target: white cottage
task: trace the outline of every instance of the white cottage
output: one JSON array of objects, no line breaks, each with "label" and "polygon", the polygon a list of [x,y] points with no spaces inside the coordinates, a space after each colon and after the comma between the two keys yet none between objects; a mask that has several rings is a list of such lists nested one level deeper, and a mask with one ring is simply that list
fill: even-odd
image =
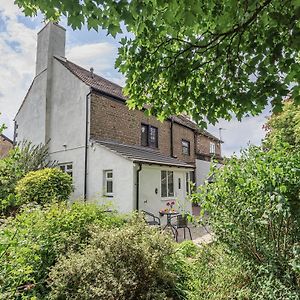
[{"label": "white cottage", "polygon": [[175,200],[177,209],[192,211],[192,205],[185,199],[189,191],[189,182],[193,181],[199,184],[207,177],[208,167],[212,156],[221,159],[221,141],[206,131],[199,128],[195,123],[185,116],[173,116],[161,123],[152,116],[146,116],[143,111],[130,111],[125,104],[126,99],[122,93],[121,87],[73,63],[65,58],[65,29],[58,24],[48,23],[38,34],[36,69],[35,77],[15,118],[15,141],[29,140],[36,144],[49,142],[50,158],[59,162],[60,168],[72,175],[75,190],[72,197],[101,202],[111,201],[120,212],[130,212],[137,209],[142,209],[158,215],[159,210],[165,208],[168,201]]}]

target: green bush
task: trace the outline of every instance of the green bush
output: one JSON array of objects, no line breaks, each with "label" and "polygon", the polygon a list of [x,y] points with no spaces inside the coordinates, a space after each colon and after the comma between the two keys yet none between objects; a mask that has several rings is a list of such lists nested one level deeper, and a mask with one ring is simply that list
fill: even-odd
[{"label": "green bush", "polygon": [[286,283],[274,276],[272,269],[265,266],[257,266],[235,252],[231,252],[223,245],[214,244],[209,246],[203,246],[192,256],[184,250],[180,245],[170,261],[169,270],[178,275],[175,281],[175,290],[178,298],[183,300],[223,300],[227,299],[246,300],[250,299],[273,300],[300,300],[300,295],[299,290],[295,288],[292,282]]},{"label": "green bush", "polygon": [[16,201],[15,192],[15,188],[18,181],[26,174],[30,171],[32,171],[54,166],[55,162],[49,161],[48,153],[48,149],[47,145],[43,145],[41,144],[36,146],[29,142],[24,142],[11,150],[8,156],[0,160],[0,215],[9,215],[14,213],[18,208]]},{"label": "green bush", "polygon": [[243,152],[240,158],[235,157],[230,159],[221,169],[215,171],[215,182],[206,186],[201,192],[200,197],[203,206],[209,214],[209,220],[218,239],[228,245],[229,248],[260,264],[271,264],[278,276],[285,276],[286,272],[295,274],[292,282],[296,282],[299,265],[295,260],[295,256],[298,251],[300,240],[300,152],[292,152],[285,148],[273,149],[267,152],[255,147],[251,147]]},{"label": "green bush", "polygon": [[35,202],[39,204],[44,204],[49,202],[58,201],[66,201],[69,197],[72,190],[72,178],[67,174],[56,168],[47,168],[40,170],[36,171],[32,171],[27,174],[17,183],[16,189],[16,196],[18,205],[31,202]]},{"label": "green bush", "polygon": [[247,286],[249,275],[242,260],[236,256],[228,254],[222,247],[216,245],[199,247],[193,251],[193,255],[186,251],[186,245],[180,246],[170,260],[169,269],[177,275],[175,282],[175,291],[179,299],[194,300],[210,300],[233,299],[253,299],[248,297],[250,290]]},{"label": "green bush", "polygon": [[87,245],[91,236],[89,228],[92,224],[102,228],[121,227],[124,223],[124,218],[114,213],[104,213],[105,208],[90,204],[74,203],[69,209],[65,203],[52,203],[51,205],[43,207],[31,205],[27,207],[14,218],[9,218],[0,228],[0,293],[3,298],[12,299],[33,299],[30,297],[37,297],[37,299],[43,299],[47,296],[48,288],[46,281],[48,277],[49,268],[54,265],[60,256],[70,251],[77,251]]},{"label": "green bush", "polygon": [[171,290],[169,286],[172,282],[172,277],[166,267],[166,261],[173,250],[173,243],[170,238],[156,229],[148,227],[141,219],[133,224],[123,227],[118,230],[102,231],[96,228],[92,229],[93,235],[92,243],[79,253],[69,253],[67,257],[63,258],[52,268],[49,281],[52,289],[50,295],[50,299],[72,299],[76,300],[93,299],[116,299],[120,300],[149,299],[168,299]]}]

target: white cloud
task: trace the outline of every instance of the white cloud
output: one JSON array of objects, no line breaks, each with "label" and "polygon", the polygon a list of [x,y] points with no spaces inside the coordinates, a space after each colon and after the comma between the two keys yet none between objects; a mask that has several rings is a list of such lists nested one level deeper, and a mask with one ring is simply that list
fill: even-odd
[{"label": "white cloud", "polygon": [[6,30],[1,32],[0,33],[0,51],[1,55],[0,64],[0,72],[1,76],[0,87],[0,112],[2,112],[2,116],[0,118],[0,123],[3,122],[8,126],[7,135],[12,136],[13,128],[13,119],[17,109],[21,103],[27,89],[33,77],[35,60],[35,52],[31,49],[35,49],[36,41],[36,35],[37,29],[30,29],[16,19],[23,14],[12,1],[0,0],[0,19],[4,22]]},{"label": "white cloud", "polygon": [[261,145],[261,140],[265,137],[265,132],[262,127],[266,122],[266,118],[270,113],[270,107],[267,107],[261,114],[255,117],[249,117],[243,118],[241,122],[235,119],[229,122],[224,120],[219,121],[215,126],[209,125],[208,130],[216,136],[219,137],[220,132],[218,128],[222,128],[221,133],[221,137],[224,142],[222,145],[222,155],[229,157],[235,152],[238,156],[241,148],[247,148],[248,144],[257,145]]},{"label": "white cloud", "polygon": [[74,46],[66,51],[66,55],[68,59],[85,68],[89,70],[93,66],[95,73],[99,74],[109,80],[121,85],[124,85],[124,80],[123,76],[119,73],[113,72],[114,68],[114,63],[117,56],[117,46],[108,42],[103,42],[99,43],[96,43],[81,45]]}]

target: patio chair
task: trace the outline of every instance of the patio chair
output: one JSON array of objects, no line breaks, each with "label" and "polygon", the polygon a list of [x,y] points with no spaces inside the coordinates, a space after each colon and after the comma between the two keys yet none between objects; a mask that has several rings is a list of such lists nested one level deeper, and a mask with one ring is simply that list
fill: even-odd
[{"label": "patio chair", "polygon": [[189,233],[190,237],[191,241],[192,240],[192,236],[191,231],[188,225],[188,214],[183,214],[185,215],[180,214],[174,217],[175,219],[176,217],[176,224],[174,224],[177,230],[182,228],[184,231],[184,239],[186,239],[186,234],[185,230],[187,229]]},{"label": "patio chair", "polygon": [[151,213],[146,211],[142,210],[142,212],[144,215],[144,219],[147,224],[151,226],[154,225],[159,226],[161,225],[159,217],[158,217]]}]

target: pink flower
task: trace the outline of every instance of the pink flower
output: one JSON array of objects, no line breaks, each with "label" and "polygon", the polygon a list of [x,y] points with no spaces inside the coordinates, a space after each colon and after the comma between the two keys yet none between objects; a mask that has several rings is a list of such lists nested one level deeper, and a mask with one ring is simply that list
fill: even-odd
[{"label": "pink flower", "polygon": [[171,205],[170,202],[167,202],[166,205],[169,206]]}]

